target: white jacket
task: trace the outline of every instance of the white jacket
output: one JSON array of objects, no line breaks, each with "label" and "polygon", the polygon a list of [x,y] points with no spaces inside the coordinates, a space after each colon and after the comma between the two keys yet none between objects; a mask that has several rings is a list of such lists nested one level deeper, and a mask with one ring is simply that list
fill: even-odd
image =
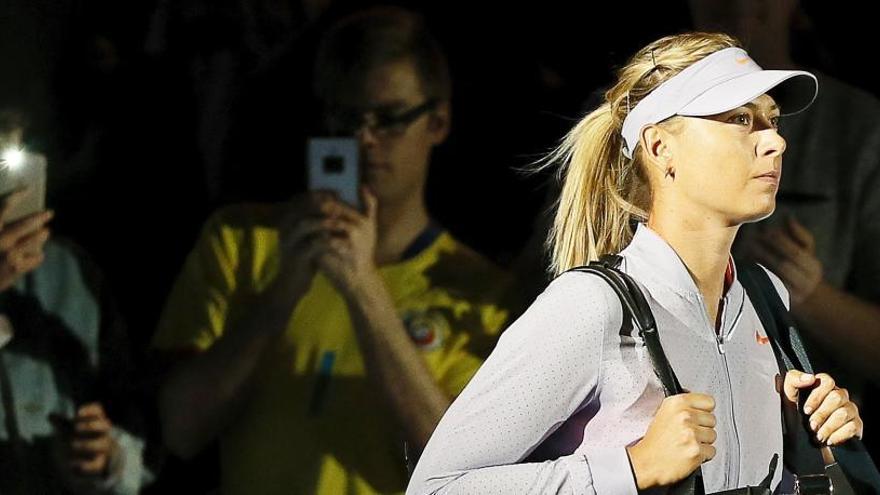
[{"label": "white jacket", "polygon": [[[625,448],[642,438],[664,396],[643,342],[635,330],[622,329],[623,311],[616,295],[603,279],[589,273],[567,272],[554,280],[523,315],[504,332],[492,354],[443,417],[421,457],[406,494],[494,493],[636,494],[636,486]],[[709,394],[716,399],[717,456],[702,466],[707,493],[759,483],[766,475],[774,452],[781,456],[772,487],[780,483],[782,467],[781,395],[774,389],[778,367],[759,318],[736,277],[725,295],[720,336],[709,321],[702,296],[682,261],[665,241],[643,224],[639,226],[631,244],[621,253],[624,259],[621,268],[639,283],[657,321],[661,343],[684,389]],[[778,277],[770,276],[787,306],[789,296]]]}]

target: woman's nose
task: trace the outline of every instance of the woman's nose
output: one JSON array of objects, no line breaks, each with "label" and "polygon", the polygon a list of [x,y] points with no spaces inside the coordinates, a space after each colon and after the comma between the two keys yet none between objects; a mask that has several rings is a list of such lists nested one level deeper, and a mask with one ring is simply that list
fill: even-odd
[{"label": "woman's nose", "polygon": [[762,132],[763,135],[759,143],[758,154],[760,156],[777,156],[783,154],[787,146],[786,141],[775,129],[769,129]]}]

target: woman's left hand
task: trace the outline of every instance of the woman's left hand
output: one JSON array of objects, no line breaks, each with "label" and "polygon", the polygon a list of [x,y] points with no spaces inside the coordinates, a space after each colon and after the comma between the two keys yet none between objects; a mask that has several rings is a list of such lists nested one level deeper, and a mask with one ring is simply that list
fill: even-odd
[{"label": "woman's left hand", "polygon": [[864,425],[857,406],[849,399],[849,395],[846,389],[837,387],[832,377],[824,373],[813,375],[794,370],[790,370],[785,377],[783,388],[786,398],[797,404],[799,389],[812,389],[805,403],[803,413],[809,415],[811,429],[816,433],[816,438],[825,445],[834,446],[839,445],[854,437],[862,438]]}]

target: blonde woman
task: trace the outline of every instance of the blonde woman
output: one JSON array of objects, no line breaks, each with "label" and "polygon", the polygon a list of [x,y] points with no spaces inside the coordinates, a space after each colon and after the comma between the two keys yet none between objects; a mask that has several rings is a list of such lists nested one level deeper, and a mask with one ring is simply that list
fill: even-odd
[{"label": "blonde woman", "polygon": [[[765,331],[738,278],[729,252],[740,225],[765,218],[773,212],[786,142],[776,131],[780,115],[804,110],[817,95],[816,78],[804,71],[763,71],[732,38],[722,34],[690,33],[663,38],[640,50],[619,73],[603,104],[576,125],[551,158],[563,162],[563,188],[549,241],[556,279],[503,335],[493,353],[444,416],[425,449],[409,485],[408,494],[483,493],[623,494],[679,482],[701,465],[707,493],[758,484],[767,476],[771,457],[782,454],[781,400],[797,400],[799,388],[809,395],[804,408],[819,442],[833,446],[862,435],[863,425],[857,408],[827,374],[787,373],[781,394],[775,386],[778,367]],[[665,398],[640,336],[629,330],[618,296],[598,276],[569,270],[608,253],[621,253],[621,269],[637,281],[657,321],[660,338],[670,362],[687,393]],[[778,278],[770,276],[784,301],[789,297]],[[778,488],[784,474],[777,468],[770,487]],[[783,90],[788,97],[783,104],[772,97]]]}]

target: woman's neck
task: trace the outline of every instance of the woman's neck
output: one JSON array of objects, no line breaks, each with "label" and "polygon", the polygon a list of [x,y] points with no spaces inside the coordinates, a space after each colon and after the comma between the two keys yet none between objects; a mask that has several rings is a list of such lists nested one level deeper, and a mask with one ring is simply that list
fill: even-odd
[{"label": "woman's neck", "polygon": [[731,227],[714,225],[707,221],[701,222],[682,222],[681,217],[651,215],[647,225],[665,240],[675,251],[682,260],[703,297],[710,323],[715,321],[724,289],[724,280],[730,257],[730,252],[738,227]]}]

